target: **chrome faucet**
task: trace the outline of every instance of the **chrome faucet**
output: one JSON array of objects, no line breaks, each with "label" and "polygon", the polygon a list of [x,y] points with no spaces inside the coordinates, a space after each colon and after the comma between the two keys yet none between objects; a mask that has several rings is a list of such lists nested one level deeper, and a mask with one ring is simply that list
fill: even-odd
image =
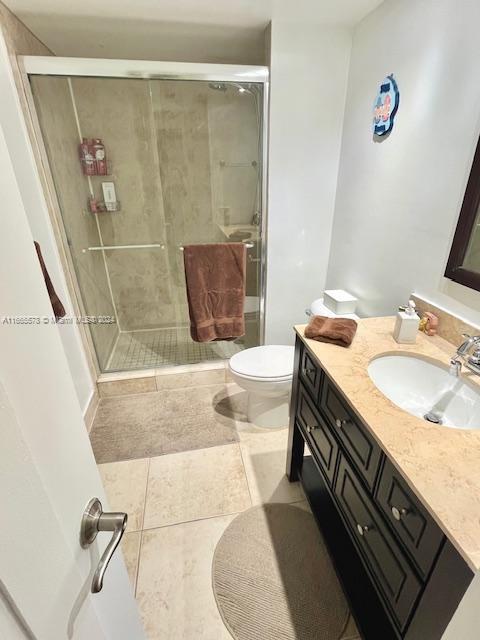
[{"label": "chrome faucet", "polygon": [[[461,334],[466,339],[458,348],[455,355],[450,360],[450,374],[458,378],[461,372],[462,363],[463,364],[476,375],[480,375],[480,336],[470,336],[467,334]],[[472,349],[473,349],[473,353],[469,355]]]}]

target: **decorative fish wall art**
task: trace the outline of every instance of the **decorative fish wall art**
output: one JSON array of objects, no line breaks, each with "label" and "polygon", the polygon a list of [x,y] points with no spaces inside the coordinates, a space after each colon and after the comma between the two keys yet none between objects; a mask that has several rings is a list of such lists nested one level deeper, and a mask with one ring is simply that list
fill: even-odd
[{"label": "decorative fish wall art", "polygon": [[394,119],[398,109],[400,96],[398,86],[392,74],[386,77],[382,82],[375,100],[373,110],[373,133],[377,136],[384,136],[392,131],[394,123]]}]

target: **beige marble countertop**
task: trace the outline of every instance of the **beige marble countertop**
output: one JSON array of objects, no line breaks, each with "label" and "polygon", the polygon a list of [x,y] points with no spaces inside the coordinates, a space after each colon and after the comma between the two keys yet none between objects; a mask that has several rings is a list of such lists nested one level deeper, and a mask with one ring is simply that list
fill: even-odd
[{"label": "beige marble countertop", "polygon": [[[395,405],[378,390],[368,375],[367,368],[370,361],[383,353],[402,353],[415,354],[447,365],[456,348],[439,336],[429,337],[419,331],[415,345],[401,345],[395,342],[392,336],[395,318],[391,317],[361,319],[358,323],[358,330],[351,347],[345,348],[304,338],[304,325],[295,326],[295,330],[365,422],[376,439],[447,536],[474,571],[480,569],[480,430],[461,430],[431,424],[406,412]],[[472,374],[461,373],[475,384],[480,384],[480,380]]]}]

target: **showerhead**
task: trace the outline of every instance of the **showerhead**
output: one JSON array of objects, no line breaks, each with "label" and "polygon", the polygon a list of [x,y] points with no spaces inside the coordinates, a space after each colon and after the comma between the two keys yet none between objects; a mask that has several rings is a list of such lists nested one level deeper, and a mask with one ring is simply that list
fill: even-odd
[{"label": "showerhead", "polygon": [[227,90],[227,86],[225,83],[221,82],[210,82],[209,85],[210,88],[214,90],[225,92]]}]

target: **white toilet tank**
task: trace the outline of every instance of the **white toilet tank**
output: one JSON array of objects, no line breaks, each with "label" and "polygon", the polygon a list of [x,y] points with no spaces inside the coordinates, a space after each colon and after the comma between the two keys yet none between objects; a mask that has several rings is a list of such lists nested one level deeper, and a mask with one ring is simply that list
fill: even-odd
[{"label": "white toilet tank", "polygon": [[[337,314],[328,307],[325,303],[323,297],[322,297],[315,300],[311,303],[310,308],[306,312],[308,316],[313,315],[320,315],[328,317],[343,317],[357,320],[360,318],[354,313]],[[344,292],[345,294],[350,295],[348,292]]]}]

